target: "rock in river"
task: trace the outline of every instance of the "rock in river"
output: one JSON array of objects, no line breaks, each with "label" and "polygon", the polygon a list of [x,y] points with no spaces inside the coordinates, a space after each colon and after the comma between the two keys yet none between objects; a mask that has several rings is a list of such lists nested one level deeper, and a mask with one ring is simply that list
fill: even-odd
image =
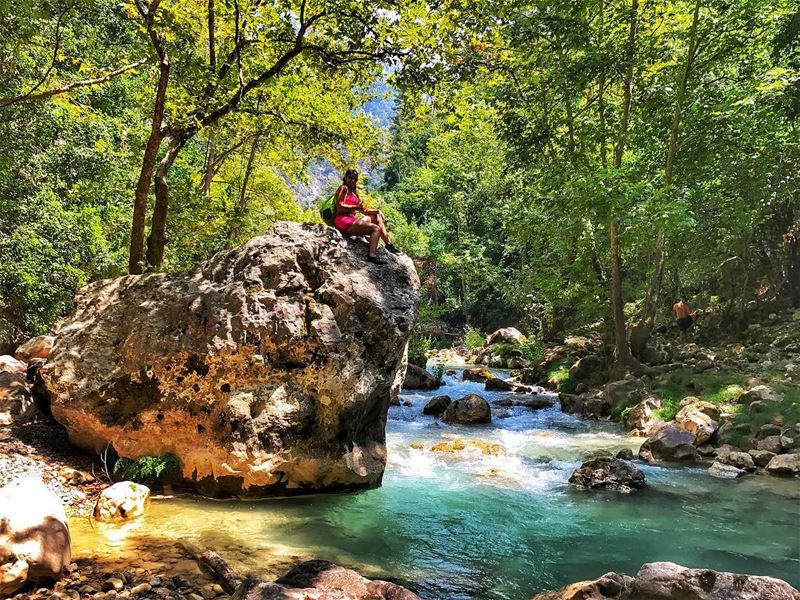
[{"label": "rock in river", "polygon": [[629,600],[800,600],[800,593],[788,583],[775,578],[713,571],[709,569],[694,569],[667,562],[644,564],[634,578],[616,573],[608,573],[596,580],[571,584],[559,590],[536,595],[533,600],[604,600],[608,599]]},{"label": "rock in river", "polygon": [[403,389],[420,390],[433,390],[439,388],[441,383],[436,377],[425,369],[412,364],[408,364],[403,384]]},{"label": "rock in river", "polygon": [[450,397],[446,395],[440,395],[429,400],[423,409],[423,414],[437,417],[441,416],[452,401]]},{"label": "rock in river", "polygon": [[483,424],[491,422],[491,410],[486,400],[479,396],[474,394],[470,394],[448,405],[442,417],[446,423],[471,424]]},{"label": "rock in river", "polygon": [[628,461],[618,458],[601,457],[584,463],[571,475],[568,481],[577,487],[585,489],[607,489],[627,493],[645,486],[645,474]]},{"label": "rock in river", "polygon": [[210,495],[262,496],[277,493],[368,488],[380,484],[386,461],[385,428],[391,388],[403,363],[404,350],[417,316],[419,281],[410,258],[390,255],[382,266],[366,262],[367,250],[359,240],[345,241],[338,232],[325,226],[282,222],[238,248],[220,253],[189,273],[136,275],[92,283],[78,294],[75,313],[62,326],[42,375],[52,396],[52,412],[78,446],[98,452],[110,445],[123,458],[174,454],[180,461],[183,481]]},{"label": "rock in river", "polygon": [[662,428],[652,436],[646,440],[640,449],[639,456],[648,462],[663,461],[695,461],[698,457],[695,445],[695,435],[689,432],[670,424]]}]

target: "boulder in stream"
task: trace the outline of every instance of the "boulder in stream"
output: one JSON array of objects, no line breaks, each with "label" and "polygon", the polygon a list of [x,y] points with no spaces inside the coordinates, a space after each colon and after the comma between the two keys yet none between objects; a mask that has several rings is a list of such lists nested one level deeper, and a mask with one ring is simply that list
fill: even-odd
[{"label": "boulder in stream", "polygon": [[408,364],[403,383],[403,389],[416,390],[434,390],[441,386],[441,383],[435,376],[425,369],[412,364]]},{"label": "boulder in stream", "polygon": [[626,493],[642,488],[645,484],[645,474],[630,462],[619,458],[601,457],[582,464],[569,478],[569,482],[579,488],[586,489],[606,489]]},{"label": "boulder in stream", "polygon": [[281,222],[238,248],[222,252],[189,273],[136,275],[93,283],[78,292],[75,313],[62,324],[42,376],[51,395],[53,416],[64,425],[73,444],[98,453],[110,446],[123,458],[175,454],[181,465],[180,485],[190,485],[206,495],[256,497],[278,494],[370,488],[380,484],[386,462],[385,428],[392,387],[403,364],[404,351],[417,317],[419,279],[409,257],[390,255],[382,265],[369,264],[362,240],[345,240],[336,230],[320,225]]},{"label": "boulder in stream", "polygon": [[673,562],[645,563],[634,577],[616,573],[608,573],[596,580],[571,584],[558,590],[537,595],[532,600],[752,600],[800,600],[800,592],[784,581],[772,577],[756,576],[682,567]]},{"label": "boulder in stream", "polygon": [[449,404],[445,410],[442,418],[444,422],[454,424],[485,424],[491,422],[491,410],[486,400],[475,394],[470,394]]},{"label": "boulder in stream", "polygon": [[695,446],[695,438],[694,434],[670,424],[660,429],[643,443],[639,452],[639,457],[649,462],[666,461],[680,462],[697,460],[698,456]]},{"label": "boulder in stream", "polygon": [[453,400],[448,395],[440,395],[433,398],[427,402],[423,409],[423,415],[430,415],[436,417],[440,417]]}]

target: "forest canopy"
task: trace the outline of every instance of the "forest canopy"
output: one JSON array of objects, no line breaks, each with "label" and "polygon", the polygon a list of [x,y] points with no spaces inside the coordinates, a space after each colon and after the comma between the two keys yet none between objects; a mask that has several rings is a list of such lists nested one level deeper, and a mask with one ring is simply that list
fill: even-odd
[{"label": "forest canopy", "polygon": [[[0,9],[0,296],[5,327],[15,340],[46,331],[70,306],[76,288],[95,279],[145,271],[186,269],[263,231],[275,220],[318,220],[315,209],[296,193],[303,184],[326,196],[332,191],[310,174],[357,165],[368,173],[370,201],[383,209],[399,246],[416,259],[425,284],[423,316],[428,323],[486,328],[515,323],[541,338],[593,323],[603,324],[623,361],[645,341],[658,315],[682,295],[703,306],[717,305],[735,327],[742,324],[749,303],[770,298],[800,306],[800,12],[790,0],[638,0],[425,2],[156,0],[113,3],[102,0],[1,0]],[[364,108],[377,100],[391,120],[387,129]]]}]

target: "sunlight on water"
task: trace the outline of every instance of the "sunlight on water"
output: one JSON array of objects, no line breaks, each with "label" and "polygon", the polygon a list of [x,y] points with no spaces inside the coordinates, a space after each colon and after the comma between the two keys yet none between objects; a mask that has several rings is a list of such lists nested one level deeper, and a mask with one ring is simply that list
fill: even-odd
[{"label": "sunlight on water", "polygon": [[[189,497],[155,501],[145,518],[122,527],[97,525],[86,519],[72,522],[76,554],[119,560],[147,555],[177,571],[192,566],[168,549],[172,540],[184,538],[215,549],[238,568],[275,578],[298,560],[322,557],[357,569],[368,576],[390,578],[411,586],[425,598],[529,599],[534,593],[613,570],[633,573],[645,562],[668,560],[691,566],[775,576],[800,586],[800,481],[752,476],[735,482],[712,479],[702,467],[665,468],[643,465],[649,488],[629,496],[583,493],[569,489],[567,478],[580,463],[599,452],[638,447],[642,439],[627,437],[620,427],[608,423],[583,422],[554,408],[537,411],[519,407],[495,409],[492,425],[473,427],[432,426],[434,419],[421,415],[423,406],[431,396],[446,393],[456,398],[468,393],[479,393],[491,402],[509,394],[484,392],[482,385],[450,378],[442,391],[403,395],[413,405],[391,408],[386,442],[390,455],[383,488],[359,494],[280,499],[258,502],[217,502]],[[433,444],[458,439],[468,445],[462,453],[431,452]],[[484,443],[500,445],[484,455]]]}]

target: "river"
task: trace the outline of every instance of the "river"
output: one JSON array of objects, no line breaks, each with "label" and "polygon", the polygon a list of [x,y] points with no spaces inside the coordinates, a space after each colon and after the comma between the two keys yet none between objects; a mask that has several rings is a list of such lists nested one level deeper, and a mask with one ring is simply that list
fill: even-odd
[{"label": "river", "polygon": [[[215,549],[239,568],[268,577],[277,576],[298,559],[325,558],[369,575],[404,583],[427,599],[526,599],[538,592],[614,570],[634,574],[644,562],[671,561],[684,565],[778,577],[800,587],[800,481],[755,475],[732,481],[711,478],[703,466],[670,468],[638,464],[647,476],[647,488],[629,495],[575,491],[566,483],[573,469],[596,452],[630,448],[636,451],[642,439],[630,438],[618,425],[580,420],[557,409],[494,408],[491,426],[432,426],[434,419],[421,414],[430,396],[445,393],[454,398],[477,392],[491,402],[510,394],[484,391],[482,384],[462,381],[458,372],[437,392],[404,393],[401,398],[412,405],[391,407],[387,430],[388,464],[382,488],[358,494],[320,495],[255,502],[215,501],[186,497],[155,500],[145,518],[121,526],[98,524],[82,519],[71,522],[76,556],[141,557],[181,537]],[[457,437],[501,444],[504,453],[494,456],[472,451],[451,454],[429,451],[432,444]],[[423,449],[410,447],[420,441]]]}]

